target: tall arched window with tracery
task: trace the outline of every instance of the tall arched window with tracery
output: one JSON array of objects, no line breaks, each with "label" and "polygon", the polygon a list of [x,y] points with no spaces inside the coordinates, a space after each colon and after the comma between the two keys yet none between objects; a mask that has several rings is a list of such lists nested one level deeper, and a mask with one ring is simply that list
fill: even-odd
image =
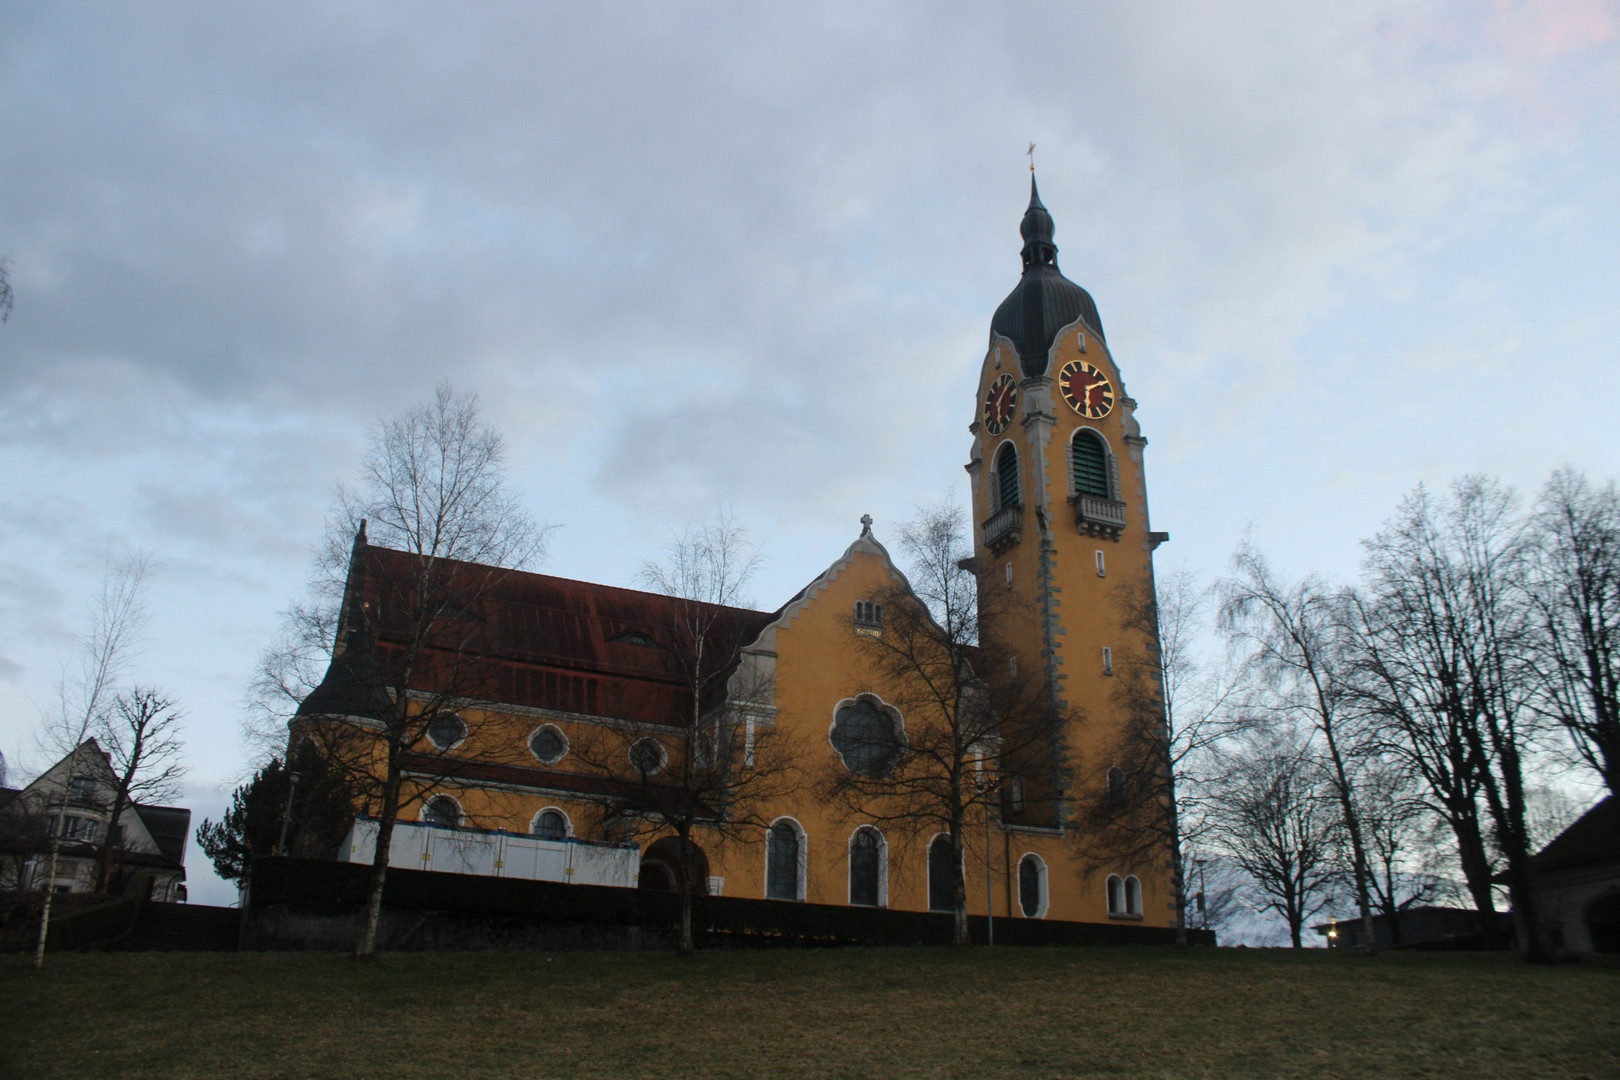
[{"label": "tall arched window with tracery", "polygon": [[1004,442],[996,454],[995,463],[997,509],[1021,505],[1021,491],[1018,456],[1017,450],[1011,442]]}]

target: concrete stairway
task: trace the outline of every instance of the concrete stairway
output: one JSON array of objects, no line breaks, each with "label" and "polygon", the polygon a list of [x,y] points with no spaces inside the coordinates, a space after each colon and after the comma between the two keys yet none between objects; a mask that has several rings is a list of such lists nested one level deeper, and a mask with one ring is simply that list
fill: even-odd
[{"label": "concrete stairway", "polygon": [[135,950],[195,951],[234,951],[238,946],[240,911],[234,908],[148,901],[144,904],[129,936],[120,944],[123,948]]}]

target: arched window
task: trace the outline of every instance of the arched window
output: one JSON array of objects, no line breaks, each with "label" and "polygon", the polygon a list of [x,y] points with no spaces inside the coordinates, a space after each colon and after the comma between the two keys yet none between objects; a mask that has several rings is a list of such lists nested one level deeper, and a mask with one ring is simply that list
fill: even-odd
[{"label": "arched window", "polygon": [[849,901],[851,905],[882,906],[884,899],[884,842],[880,833],[872,826],[863,826],[855,831],[851,838],[849,852]]},{"label": "arched window", "polygon": [[802,837],[796,824],[789,820],[778,820],[769,827],[767,835],[766,897],[771,899],[798,900],[804,896],[802,884],[803,852]]},{"label": "arched window", "polygon": [[1143,914],[1141,885],[1138,878],[1133,875],[1127,877],[1124,884],[1125,898],[1125,914],[1132,916],[1139,917]]},{"label": "arched window", "polygon": [[546,808],[537,814],[531,826],[531,835],[543,840],[558,841],[566,839],[569,834],[568,819],[562,811],[555,808]]},{"label": "arched window", "polygon": [[423,808],[421,816],[425,823],[436,826],[450,828],[458,827],[461,823],[462,817],[461,808],[454,798],[444,795],[438,795],[428,800]]},{"label": "arched window", "polygon": [[554,724],[545,724],[535,730],[529,738],[529,750],[543,764],[554,764],[566,756],[569,749],[568,741],[560,729]]},{"label": "arched window", "polygon": [[426,730],[427,738],[439,749],[450,749],[466,738],[467,728],[463,720],[454,712],[438,713],[429,720]]},{"label": "arched window", "polygon": [[1038,918],[1045,916],[1047,908],[1047,872],[1043,859],[1030,852],[1019,861],[1018,874],[1019,898],[1020,909],[1025,917]]},{"label": "arched window", "polygon": [[1109,875],[1106,886],[1107,896],[1108,914],[1112,916],[1122,915],[1126,914],[1124,881],[1117,875]]},{"label": "arched window", "polygon": [[1118,766],[1109,767],[1107,775],[1107,797],[1108,805],[1112,807],[1123,807],[1127,801],[1127,789],[1126,776],[1122,768]]},{"label": "arched window", "polygon": [[951,846],[948,836],[941,834],[931,842],[928,852],[928,874],[929,910],[934,911],[954,911],[956,907],[955,897],[961,870],[960,864],[952,855]]},{"label": "arched window", "polygon": [[1095,433],[1083,428],[1076,431],[1071,442],[1072,481],[1075,493],[1106,498],[1110,497],[1109,455],[1105,442]]},{"label": "arched window", "polygon": [[1004,442],[996,455],[995,464],[998,509],[1022,505],[1017,451],[1011,442]]}]

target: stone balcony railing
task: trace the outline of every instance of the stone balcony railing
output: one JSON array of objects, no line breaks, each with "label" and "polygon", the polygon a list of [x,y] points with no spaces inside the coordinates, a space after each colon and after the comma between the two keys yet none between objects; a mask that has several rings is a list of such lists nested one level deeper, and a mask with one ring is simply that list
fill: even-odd
[{"label": "stone balcony railing", "polygon": [[1022,504],[1014,504],[1004,507],[992,514],[983,524],[985,545],[995,554],[999,555],[1018,543],[1021,538],[1021,522]]},{"label": "stone balcony railing", "polygon": [[1078,531],[1083,534],[1117,541],[1126,526],[1126,505],[1120,501],[1087,494],[1081,494],[1070,497],[1075,511],[1075,520]]}]

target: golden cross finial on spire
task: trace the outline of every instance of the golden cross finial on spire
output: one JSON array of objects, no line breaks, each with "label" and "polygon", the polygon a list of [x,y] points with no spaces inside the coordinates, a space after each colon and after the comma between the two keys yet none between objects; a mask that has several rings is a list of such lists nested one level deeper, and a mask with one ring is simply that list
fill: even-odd
[{"label": "golden cross finial on spire", "polygon": [[1030,142],[1026,153],[1030,160],[1030,170],[1033,174],[1035,170],[1034,160],[1033,157],[1036,146],[1035,142]]}]

